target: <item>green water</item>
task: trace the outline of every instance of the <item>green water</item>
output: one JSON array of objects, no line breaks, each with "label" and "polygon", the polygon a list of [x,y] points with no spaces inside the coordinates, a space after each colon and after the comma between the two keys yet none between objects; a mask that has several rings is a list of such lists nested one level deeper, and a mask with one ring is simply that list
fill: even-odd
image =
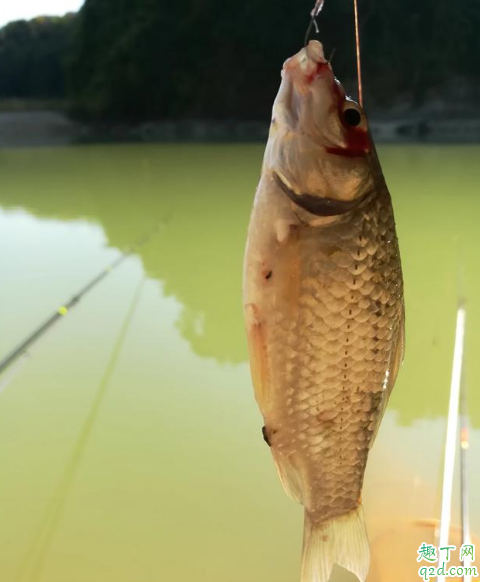
[{"label": "green water", "polygon": [[[96,288],[30,350],[29,356],[0,378],[0,577],[1,582],[253,582],[298,580],[303,511],[283,493],[260,430],[262,424],[251,389],[241,310],[241,266],[247,223],[262,156],[262,146],[166,146],[134,145],[0,151],[0,356],[4,355],[131,243],[160,223],[158,232]],[[480,246],[479,147],[442,147],[386,146],[379,148],[384,171],[393,194],[405,276],[407,319],[407,355],[367,469],[364,497],[371,542],[415,520],[439,517],[440,487],[458,289],[467,299],[466,378],[472,427],[469,477],[472,530],[480,534],[480,476],[477,470],[480,444],[480,359],[476,353],[480,335]],[[459,497],[456,483],[453,519],[459,523]],[[338,571],[334,580],[353,580]]]}]

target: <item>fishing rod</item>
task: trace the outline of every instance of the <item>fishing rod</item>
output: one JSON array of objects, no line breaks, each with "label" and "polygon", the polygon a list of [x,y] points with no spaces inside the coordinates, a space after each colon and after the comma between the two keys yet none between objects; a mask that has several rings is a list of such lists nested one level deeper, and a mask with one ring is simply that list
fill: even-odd
[{"label": "fishing rod", "polygon": [[64,512],[67,499],[75,479],[86,448],[88,444],[111,380],[120,357],[126,338],[138,306],[146,279],[143,274],[136,288],[119,333],[114,345],[108,362],[71,454],[67,462],[61,479],[45,510],[43,518],[28,547],[25,555],[19,566],[14,582],[21,582],[27,578],[30,582],[35,582],[42,578],[45,562]]},{"label": "fishing rod", "polygon": [[[439,543],[438,547],[443,547],[448,546],[448,541],[451,522],[451,508],[456,446],[458,429],[460,394],[462,379],[466,311],[462,301],[460,303],[457,310],[455,340],[448,415],[443,478],[441,514],[440,521]],[[436,582],[445,582],[445,576],[439,575]]]},{"label": "fishing rod", "polygon": [[110,274],[116,269],[140,247],[150,240],[151,236],[158,231],[160,224],[157,224],[152,230],[142,236],[130,246],[126,248],[116,260],[100,272],[76,293],[67,302],[63,304],[17,346],[0,361],[0,375],[6,371],[13,363],[26,354],[28,349],[42,337],[54,324],[67,315],[72,308],[76,306],[85,295],[94,288]]},{"label": "fishing rod", "polygon": [[[470,529],[468,495],[467,462],[467,458],[469,446],[469,438],[467,404],[466,391],[465,382],[462,382],[460,397],[460,456],[459,454],[460,464],[461,518],[462,544],[471,544]],[[463,578],[464,582],[470,582],[472,576],[464,574]],[[470,566],[470,557],[467,564],[467,560],[464,561],[464,566]]]}]

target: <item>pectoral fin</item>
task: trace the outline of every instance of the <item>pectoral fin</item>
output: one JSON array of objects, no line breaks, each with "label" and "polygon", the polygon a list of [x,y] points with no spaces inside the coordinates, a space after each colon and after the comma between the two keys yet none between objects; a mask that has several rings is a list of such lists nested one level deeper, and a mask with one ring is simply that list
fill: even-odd
[{"label": "pectoral fin", "polygon": [[266,409],[269,392],[269,377],[268,360],[265,325],[261,318],[259,311],[258,306],[254,304],[247,304],[245,307],[245,313],[250,361],[251,374],[255,393],[255,397],[262,411]]}]

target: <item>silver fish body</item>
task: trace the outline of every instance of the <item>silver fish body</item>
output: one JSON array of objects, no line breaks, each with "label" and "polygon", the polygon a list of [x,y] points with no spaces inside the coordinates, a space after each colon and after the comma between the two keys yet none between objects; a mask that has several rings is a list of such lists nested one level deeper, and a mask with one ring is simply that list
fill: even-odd
[{"label": "silver fish body", "polygon": [[391,200],[368,130],[365,114],[357,104],[345,97],[318,42],[313,41],[284,65],[282,84],[274,108],[272,125],[261,177],[250,222],[244,272],[244,306],[255,395],[265,421],[264,434],[272,452],[282,482],[288,494],[305,506],[305,527],[301,582],[327,582],[334,562],[344,565],[364,581],[368,569],[369,553],[361,506],[361,493],[366,462],[403,357],[404,331],[403,282]]}]

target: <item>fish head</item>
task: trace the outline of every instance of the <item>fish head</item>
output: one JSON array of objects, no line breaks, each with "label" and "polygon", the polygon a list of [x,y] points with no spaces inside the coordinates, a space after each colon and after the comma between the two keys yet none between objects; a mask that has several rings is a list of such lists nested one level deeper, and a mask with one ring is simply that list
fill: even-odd
[{"label": "fish head", "polygon": [[374,191],[377,171],[379,167],[364,111],[356,102],[347,96],[341,84],[335,77],[330,63],[325,59],[322,44],[317,41],[310,41],[308,45],[284,63],[282,74],[282,81],[274,106],[269,139],[263,164],[271,171],[284,190],[296,201],[310,199],[318,208],[318,214],[331,215],[342,213]]}]

